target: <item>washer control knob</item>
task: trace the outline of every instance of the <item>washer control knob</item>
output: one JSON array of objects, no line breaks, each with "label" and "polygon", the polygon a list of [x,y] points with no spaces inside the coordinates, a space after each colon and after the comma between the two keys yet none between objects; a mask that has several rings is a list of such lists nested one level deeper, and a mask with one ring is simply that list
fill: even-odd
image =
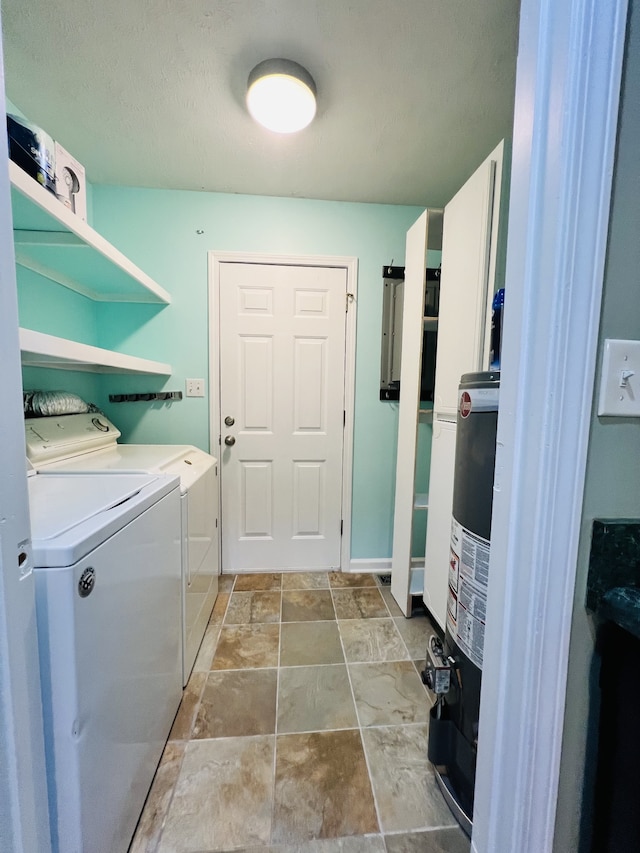
[{"label": "washer control knob", "polygon": [[78,582],[78,592],[80,597],[84,598],[91,594],[95,585],[95,570],[91,567],[87,567],[82,573]]}]

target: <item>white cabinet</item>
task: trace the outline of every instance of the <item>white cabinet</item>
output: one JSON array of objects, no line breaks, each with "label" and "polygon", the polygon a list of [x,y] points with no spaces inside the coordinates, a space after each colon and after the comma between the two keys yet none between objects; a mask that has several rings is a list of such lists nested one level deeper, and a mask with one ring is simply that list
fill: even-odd
[{"label": "white cabinet", "polygon": [[414,512],[427,510],[428,498],[422,496],[418,498],[415,493],[416,453],[420,413],[420,394],[426,277],[426,248],[439,249],[442,231],[442,210],[426,210],[407,233],[402,316],[402,344],[396,473],[391,592],[406,616],[411,613],[411,595],[421,593],[421,589],[412,588],[412,570],[411,549]]},{"label": "white cabinet", "polygon": [[[453,488],[458,385],[462,374],[487,368],[490,325],[490,308],[495,285],[498,251],[504,144],[500,143],[442,211],[425,211],[408,232],[407,239],[403,317],[400,395],[391,592],[405,615],[411,615],[411,595],[420,594],[437,622],[444,628],[446,619],[449,549]],[[424,570],[411,565],[411,537],[416,499],[414,494],[419,408],[419,391],[423,320],[425,255],[428,237],[436,214],[442,223],[442,254],[432,441]]]},{"label": "white cabinet", "polygon": [[[171,300],[169,293],[146,274],[86,223],[62,205],[57,199],[10,160],[9,168],[16,263],[31,270],[56,285],[70,289],[96,302],[128,302],[168,304]],[[170,365],[86,345],[27,329],[22,329],[20,338],[24,364],[101,372],[127,372],[166,375],[172,373]]]},{"label": "white cabinet", "polygon": [[456,431],[459,381],[464,373],[488,369],[491,307],[496,281],[503,165],[503,144],[501,142],[445,207],[444,220],[440,302],[435,384],[433,437],[430,466],[430,507],[426,533],[423,600],[433,616],[444,630],[446,622]]}]

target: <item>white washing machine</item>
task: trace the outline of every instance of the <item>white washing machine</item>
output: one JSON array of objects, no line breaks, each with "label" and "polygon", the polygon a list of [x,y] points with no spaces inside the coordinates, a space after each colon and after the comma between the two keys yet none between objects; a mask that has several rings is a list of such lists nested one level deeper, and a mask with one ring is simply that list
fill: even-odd
[{"label": "white washing machine", "polygon": [[217,596],[219,565],[217,459],[191,445],[129,445],[116,443],[121,433],[103,414],[89,413],[29,419],[25,420],[27,457],[37,471],[89,471],[118,470],[159,472],[179,475],[181,495],[183,591],[182,606],[183,655],[183,686],[187,683]]},{"label": "white washing machine", "polygon": [[29,475],[29,493],[47,775],[53,853],[126,853],[182,696],[179,478],[148,474],[44,474]]}]

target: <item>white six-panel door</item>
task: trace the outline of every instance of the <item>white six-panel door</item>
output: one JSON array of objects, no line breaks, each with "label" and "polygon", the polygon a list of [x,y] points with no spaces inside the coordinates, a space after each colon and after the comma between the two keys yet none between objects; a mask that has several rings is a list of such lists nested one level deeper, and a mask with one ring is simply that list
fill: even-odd
[{"label": "white six-panel door", "polygon": [[339,567],[342,508],[342,469],[344,414],[345,328],[347,297],[347,271],[343,268],[231,262],[220,265],[220,415],[222,494],[222,564],[224,572],[287,569],[327,569]]}]

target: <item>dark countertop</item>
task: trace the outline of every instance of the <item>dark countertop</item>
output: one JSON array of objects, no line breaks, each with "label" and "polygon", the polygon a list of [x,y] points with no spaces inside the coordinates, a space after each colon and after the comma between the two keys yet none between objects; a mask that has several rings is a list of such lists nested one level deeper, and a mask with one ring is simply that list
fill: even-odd
[{"label": "dark countertop", "polygon": [[640,589],[625,587],[615,587],[604,595],[598,614],[601,619],[613,622],[636,637],[640,640]]},{"label": "dark countertop", "polygon": [[611,621],[640,638],[640,519],[597,519],[593,521],[592,538],[587,586],[586,606],[601,620]]}]

